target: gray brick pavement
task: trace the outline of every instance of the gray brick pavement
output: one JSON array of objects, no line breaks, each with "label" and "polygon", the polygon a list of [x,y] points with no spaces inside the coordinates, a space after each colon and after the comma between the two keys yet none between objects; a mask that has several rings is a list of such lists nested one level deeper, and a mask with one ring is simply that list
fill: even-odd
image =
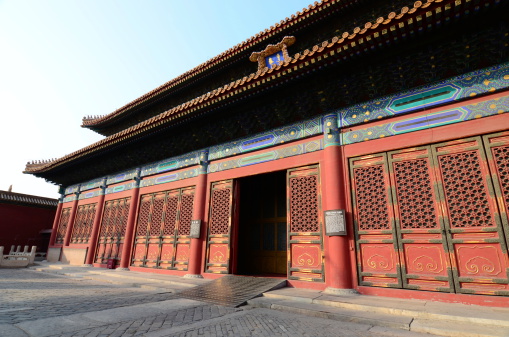
[{"label": "gray brick pavement", "polygon": [[415,337],[423,335],[397,330],[381,333],[369,325],[341,322],[260,308],[232,308],[200,302],[180,299],[170,293],[162,293],[155,290],[135,288],[90,280],[57,276],[25,269],[19,270],[12,270],[1,269],[0,274],[0,337],[26,336],[83,337],[120,337],[143,336],[152,337],[175,336],[325,336],[396,336]]},{"label": "gray brick pavement", "polygon": [[167,300],[174,297],[171,293],[161,293],[151,290],[118,286],[88,280],[74,279],[36,272],[24,269],[0,269],[0,324],[12,324],[39,319],[108,309]]}]

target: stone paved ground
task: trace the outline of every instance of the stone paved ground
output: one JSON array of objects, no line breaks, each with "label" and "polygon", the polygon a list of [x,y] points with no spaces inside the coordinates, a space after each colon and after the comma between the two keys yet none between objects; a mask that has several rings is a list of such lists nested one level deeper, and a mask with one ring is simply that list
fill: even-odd
[{"label": "stone paved ground", "polygon": [[113,285],[95,281],[62,277],[33,271],[25,269],[0,269],[0,324],[13,324],[32,320],[101,310],[167,300],[175,296],[170,293],[160,293],[151,290]]},{"label": "stone paved ground", "polygon": [[180,299],[168,292],[117,285],[91,280],[60,276],[23,269],[0,269],[0,337],[17,337],[44,336],[77,337],[110,336],[114,337],[141,336],[153,337],[172,336],[343,336],[402,336],[415,337],[423,335],[398,330],[382,329],[362,324],[348,323],[275,311],[268,309],[244,307],[232,308],[184,299]]}]

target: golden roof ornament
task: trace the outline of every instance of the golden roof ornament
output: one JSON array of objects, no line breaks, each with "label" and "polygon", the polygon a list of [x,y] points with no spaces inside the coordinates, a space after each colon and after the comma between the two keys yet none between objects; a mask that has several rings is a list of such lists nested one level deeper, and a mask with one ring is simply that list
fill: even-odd
[{"label": "golden roof ornament", "polygon": [[296,38],[292,36],[285,36],[280,42],[274,45],[270,44],[264,50],[260,52],[255,52],[251,54],[249,60],[253,62],[258,62],[258,72],[266,68],[271,69],[291,60],[288,54],[288,47],[295,43]]}]

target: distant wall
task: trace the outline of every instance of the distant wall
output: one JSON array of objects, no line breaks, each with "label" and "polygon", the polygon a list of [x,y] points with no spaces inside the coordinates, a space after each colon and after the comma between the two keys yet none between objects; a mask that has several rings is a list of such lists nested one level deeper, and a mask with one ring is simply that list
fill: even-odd
[{"label": "distant wall", "polygon": [[37,246],[37,251],[42,252],[46,252],[48,248],[50,233],[41,234],[40,231],[51,229],[57,208],[41,208],[39,207],[0,203],[0,245],[5,247],[7,253],[10,249],[11,245],[20,245]]}]

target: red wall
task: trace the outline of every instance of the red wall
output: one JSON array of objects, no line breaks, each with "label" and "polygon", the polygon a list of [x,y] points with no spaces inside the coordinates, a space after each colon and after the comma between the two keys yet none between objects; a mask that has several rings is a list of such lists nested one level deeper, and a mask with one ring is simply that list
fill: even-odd
[{"label": "red wall", "polygon": [[52,229],[53,221],[56,211],[56,207],[50,209],[16,205],[10,204],[0,204],[0,246],[4,246],[4,254],[9,252],[11,245],[22,245],[37,246],[37,251],[46,252],[48,246],[50,233],[46,234],[40,234],[40,230]]}]

